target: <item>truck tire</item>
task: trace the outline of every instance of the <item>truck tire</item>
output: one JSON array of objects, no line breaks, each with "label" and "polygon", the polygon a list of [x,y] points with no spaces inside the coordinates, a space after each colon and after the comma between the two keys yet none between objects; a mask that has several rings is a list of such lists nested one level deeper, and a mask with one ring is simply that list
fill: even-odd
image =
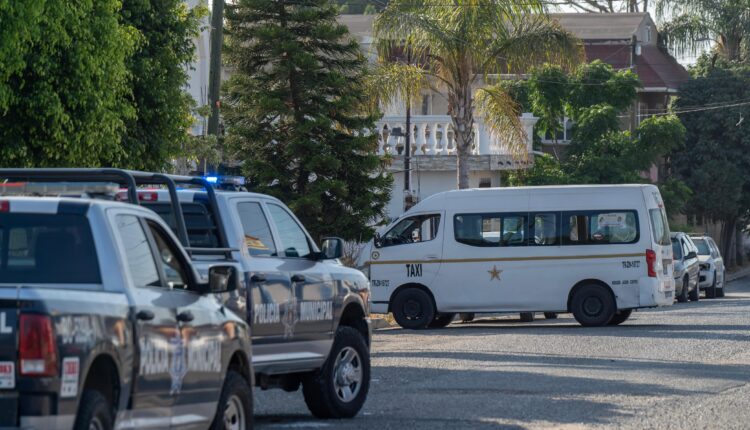
[{"label": "truck tire", "polygon": [[677,300],[679,303],[683,303],[688,301],[688,297],[689,281],[686,277],[683,281],[682,289],[680,293],[677,297]]},{"label": "truck tire", "polygon": [[235,371],[229,370],[225,379],[217,409],[216,415],[210,428],[212,430],[227,430],[231,429],[246,430],[251,430],[253,427],[253,394],[252,389],[244,377]]},{"label": "truck tire", "polygon": [[456,313],[449,313],[447,314],[438,314],[432,322],[428,326],[428,328],[444,328],[452,322],[455,317]]},{"label": "truck tire", "polygon": [[583,286],[576,291],[571,300],[571,311],[576,319],[582,326],[589,327],[595,327],[607,325],[614,316],[617,310],[615,301],[610,292],[602,286],[593,284],[589,284]]},{"label": "truck tire", "polygon": [[689,292],[689,297],[690,301],[699,301],[700,297],[700,287],[697,283],[694,289],[694,290]]},{"label": "truck tire", "polygon": [[533,322],[535,318],[535,314],[532,312],[521,312],[520,315],[520,321],[523,322]]},{"label": "truck tire", "polygon": [[459,320],[464,323],[473,321],[475,318],[475,314],[473,313],[460,313],[459,316]]},{"label": "truck tire", "polygon": [[716,276],[717,276],[716,272],[714,272],[712,285],[705,290],[706,296],[706,298],[716,298],[717,294],[717,285]]},{"label": "truck tire", "polygon": [[368,393],[370,380],[370,359],[369,350],[362,336],[356,329],[346,326],[340,326],[336,332],[332,350],[322,368],[306,376],[303,380],[303,393],[306,404],[311,413],[318,418],[352,418],[359,412],[365,401]]},{"label": "truck tire", "polygon": [[608,325],[615,326],[613,325],[618,325],[622,323],[628,319],[632,312],[632,309],[628,309],[626,310],[622,310],[617,312],[612,318],[609,322]]},{"label": "truck tire", "polygon": [[406,329],[425,329],[435,318],[435,307],[431,298],[426,292],[418,288],[408,288],[399,292],[394,299],[392,305],[392,311],[395,321],[402,327]]},{"label": "truck tire", "polygon": [[77,415],[74,426],[74,430],[111,430],[113,427],[113,418],[112,409],[103,395],[99,392],[95,390],[85,390],[82,395]]}]

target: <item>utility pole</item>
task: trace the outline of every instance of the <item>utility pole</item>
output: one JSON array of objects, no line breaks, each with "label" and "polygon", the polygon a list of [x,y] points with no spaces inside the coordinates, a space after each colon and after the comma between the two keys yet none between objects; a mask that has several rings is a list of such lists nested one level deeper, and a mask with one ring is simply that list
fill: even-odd
[{"label": "utility pole", "polygon": [[[410,166],[411,144],[411,95],[409,90],[407,88],[406,95],[406,121],[405,140],[404,173],[404,210],[408,210],[413,204],[413,197],[411,196],[410,181]],[[411,65],[411,52],[407,47],[407,64]]]},{"label": "utility pole", "polygon": [[218,136],[220,108],[221,60],[221,52],[223,41],[223,22],[224,0],[213,0],[211,19],[210,44],[210,62],[209,81],[208,100],[211,107],[211,112],[208,123],[208,134]]}]

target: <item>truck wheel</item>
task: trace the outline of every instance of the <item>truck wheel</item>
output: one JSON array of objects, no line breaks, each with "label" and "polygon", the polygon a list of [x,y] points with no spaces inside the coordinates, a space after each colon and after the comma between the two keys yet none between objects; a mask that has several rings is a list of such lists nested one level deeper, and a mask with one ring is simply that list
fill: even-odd
[{"label": "truck wheel", "polygon": [[112,410],[106,399],[100,392],[93,390],[85,390],[82,395],[79,408],[74,427],[75,430],[111,430],[113,427],[113,421]]},{"label": "truck wheel", "polygon": [[521,312],[520,315],[520,321],[523,322],[533,322],[535,318],[535,316],[533,312]]},{"label": "truck wheel", "polygon": [[450,313],[446,314],[438,314],[432,322],[428,326],[428,328],[443,328],[450,324],[453,320],[455,316],[455,313]]},{"label": "truck wheel", "polygon": [[612,325],[612,326],[621,324],[622,323],[628,319],[632,312],[632,309],[628,309],[626,310],[622,310],[617,312],[612,318],[609,322],[608,325]]},{"label": "truck wheel", "polygon": [[353,327],[341,326],[337,330],[332,349],[329,356],[321,369],[309,375],[303,379],[303,393],[305,401],[311,413],[318,418],[352,418],[359,412],[367,397],[370,380],[370,359],[369,350],[361,334]]},{"label": "truck wheel", "polygon": [[689,297],[690,301],[699,301],[700,295],[700,289],[699,284],[695,286],[694,290],[689,292]]},{"label": "truck wheel", "polygon": [[601,286],[590,284],[583,286],[576,291],[571,300],[571,310],[576,320],[583,326],[589,327],[602,326],[606,325],[612,319],[616,312],[616,305],[611,293]]},{"label": "truck wheel", "polygon": [[687,302],[688,301],[688,297],[689,281],[686,277],[683,281],[682,289],[680,293],[677,297],[677,301],[681,303]]},{"label": "truck wheel", "polygon": [[397,294],[393,301],[392,310],[394,318],[401,327],[408,329],[424,329],[435,319],[435,308],[431,298],[425,291],[417,288],[407,288]]},{"label": "truck wheel", "polygon": [[706,298],[716,298],[717,290],[717,285],[716,276],[717,276],[716,272],[714,272],[712,285],[705,290],[706,296]]},{"label": "truck wheel", "polygon": [[219,401],[216,415],[210,429],[215,430],[248,430],[253,428],[253,400],[252,389],[245,379],[237,372],[229,370],[226,376]]}]

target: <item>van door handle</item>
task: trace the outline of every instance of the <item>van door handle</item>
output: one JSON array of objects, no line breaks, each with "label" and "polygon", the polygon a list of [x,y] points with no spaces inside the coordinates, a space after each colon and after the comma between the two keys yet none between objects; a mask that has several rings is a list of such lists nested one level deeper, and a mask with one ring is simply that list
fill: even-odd
[{"label": "van door handle", "polygon": [[252,283],[261,283],[266,281],[267,279],[265,275],[260,273],[252,275],[250,279]]},{"label": "van door handle", "polygon": [[153,312],[149,310],[141,310],[136,313],[136,317],[138,320],[147,321],[154,320],[155,316]]},{"label": "van door handle", "polygon": [[178,320],[176,321],[185,322],[189,322],[194,320],[194,316],[192,312],[188,310],[177,314],[176,319]]},{"label": "van door handle", "polygon": [[439,257],[438,255],[434,254],[428,254],[430,255],[426,255],[426,259],[433,260],[438,259]]},{"label": "van door handle", "polygon": [[305,282],[305,276],[300,274],[296,274],[291,277],[291,281],[296,283],[300,283]]}]

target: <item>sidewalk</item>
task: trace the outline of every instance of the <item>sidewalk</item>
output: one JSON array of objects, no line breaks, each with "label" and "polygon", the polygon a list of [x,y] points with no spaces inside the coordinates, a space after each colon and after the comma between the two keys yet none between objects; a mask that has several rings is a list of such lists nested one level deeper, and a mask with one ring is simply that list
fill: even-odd
[{"label": "sidewalk", "polygon": [[729,272],[726,276],[726,281],[729,282],[749,276],[750,276],[750,266],[747,266],[737,271],[730,273]]}]

